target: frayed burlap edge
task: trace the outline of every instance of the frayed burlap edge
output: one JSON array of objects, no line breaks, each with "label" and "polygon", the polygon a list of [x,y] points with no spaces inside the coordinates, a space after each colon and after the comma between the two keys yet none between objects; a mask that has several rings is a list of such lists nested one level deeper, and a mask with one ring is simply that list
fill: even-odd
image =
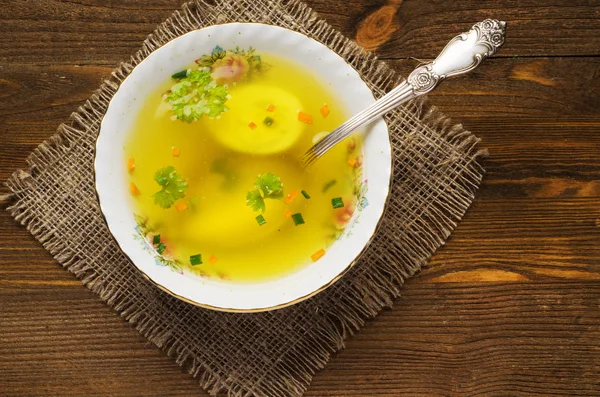
[{"label": "frayed burlap edge", "polygon": [[[93,129],[97,129],[111,99],[122,81],[134,67],[154,50],[177,36],[202,26],[233,21],[274,23],[299,31],[324,43],[346,59],[363,77],[378,98],[402,79],[383,63],[319,19],[309,8],[299,1],[256,1],[252,3],[267,3],[259,16],[245,13],[251,6],[244,1],[224,0],[211,4],[197,0],[186,4],[147,38],[140,51],[113,71],[111,77],[72,115],[69,123],[60,126],[56,135],[39,146],[28,159],[29,171],[16,171],[6,184],[12,193],[0,197],[4,201],[15,200],[9,210],[14,218],[25,226],[63,266],[73,273],[90,289],[96,293],[144,336],[176,359],[177,363],[199,378],[202,386],[212,395],[224,392],[231,396],[301,396],[315,372],[324,367],[332,353],[343,347],[345,339],[360,328],[366,319],[375,316],[383,307],[392,305],[393,299],[399,296],[402,283],[417,272],[439,246],[443,244],[470,205],[484,173],[476,160],[487,152],[477,146],[479,139],[451,121],[424,100],[419,100],[386,116],[389,124],[401,124],[394,130],[433,131],[452,146],[454,154],[437,163],[437,167],[460,163],[460,175],[453,176],[451,193],[446,197],[437,196],[428,214],[410,222],[421,222],[418,235],[409,235],[399,241],[379,233],[361,260],[377,262],[367,272],[354,269],[329,290],[310,300],[297,305],[299,311],[310,305],[324,313],[318,331],[291,348],[288,357],[296,367],[293,371],[281,366],[272,370],[272,378],[251,384],[242,379],[212,371],[191,351],[186,343],[172,336],[171,332],[154,326],[154,322],[115,286],[103,282],[90,264],[83,260],[56,236],[53,229],[40,220],[37,213],[23,201],[46,171]],[[403,208],[392,198],[378,230],[386,230],[403,227],[410,229],[411,224],[398,225],[399,213]],[[411,145],[412,136],[391,136],[394,149]],[[393,184],[400,184],[404,177],[395,172]],[[90,206],[98,212],[98,204],[91,202]],[[328,305],[336,309],[329,312]],[[398,170],[396,158],[394,169]]]}]

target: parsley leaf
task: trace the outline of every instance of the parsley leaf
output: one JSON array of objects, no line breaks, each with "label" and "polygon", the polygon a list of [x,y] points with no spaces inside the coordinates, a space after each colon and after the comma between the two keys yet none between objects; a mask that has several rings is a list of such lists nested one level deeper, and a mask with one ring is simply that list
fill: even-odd
[{"label": "parsley leaf", "polygon": [[261,195],[261,192],[257,189],[248,192],[246,196],[246,204],[254,210],[252,211],[261,211],[264,213],[266,208],[264,199]]},{"label": "parsley leaf", "polygon": [[227,110],[225,103],[229,97],[227,87],[216,84],[212,79],[210,72],[205,70],[189,70],[186,76],[172,86],[171,90],[166,95],[166,102],[171,105],[173,114],[176,119],[189,123],[199,119],[205,115],[211,117],[215,117]]},{"label": "parsley leaf", "polygon": [[279,177],[276,176],[272,173],[260,174],[255,181],[254,190],[248,192],[246,196],[246,204],[254,210],[252,211],[261,211],[264,213],[266,209],[265,200],[266,198],[273,199],[279,199],[283,198],[283,185]]},{"label": "parsley leaf", "polygon": [[262,191],[264,198],[269,198],[278,199],[283,197],[283,185],[279,177],[276,176],[272,173],[268,173],[266,174],[262,174],[257,177],[255,184],[255,188],[259,189]]},{"label": "parsley leaf", "polygon": [[179,175],[177,173],[174,167],[170,166],[157,170],[154,179],[162,188],[161,190],[153,194],[155,204],[163,208],[170,208],[177,199],[183,198],[188,187],[188,183]]}]

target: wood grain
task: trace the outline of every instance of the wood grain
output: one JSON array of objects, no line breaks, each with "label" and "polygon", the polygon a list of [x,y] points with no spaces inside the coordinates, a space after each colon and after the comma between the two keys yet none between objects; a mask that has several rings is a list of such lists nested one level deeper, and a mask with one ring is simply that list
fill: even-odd
[{"label": "wood grain", "polygon": [[477,21],[490,17],[510,21],[506,42],[498,56],[503,57],[524,56],[528,57],[545,56],[595,56],[600,54],[600,4],[597,0],[546,0],[542,2],[534,0],[506,1],[493,0],[467,1],[442,0],[436,1],[404,1],[394,15],[390,15],[400,1],[394,0],[373,0],[355,1],[335,0],[325,1],[306,1],[335,26],[351,37],[361,37],[361,31],[376,31],[380,37],[386,29],[391,35],[390,39],[379,43],[377,52],[383,58],[434,57],[450,38],[465,30]]},{"label": "wood grain", "polygon": [[[449,38],[483,17],[492,16],[509,21],[507,42],[499,54],[469,76],[445,83],[430,96],[430,101],[478,135],[491,154],[484,162],[487,176],[475,202],[455,232],[419,276],[409,281],[393,310],[387,310],[365,326],[315,379],[306,396],[600,396],[600,5],[600,0],[484,0],[476,2],[409,0],[309,0],[309,4],[340,31],[373,50],[404,76],[417,65],[414,59],[433,59]],[[0,396],[204,396],[194,379],[142,338],[59,265],[24,228],[2,211],[0,215]],[[37,0],[4,0],[0,5],[0,179],[5,180],[15,169],[25,167],[27,154],[56,131],[56,126],[90,95],[118,62],[127,58],[153,28],[179,6],[180,0]]]}]

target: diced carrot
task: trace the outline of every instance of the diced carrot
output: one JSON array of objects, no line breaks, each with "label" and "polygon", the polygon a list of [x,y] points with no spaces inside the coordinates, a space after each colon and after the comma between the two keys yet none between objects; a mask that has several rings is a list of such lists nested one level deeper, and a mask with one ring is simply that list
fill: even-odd
[{"label": "diced carrot", "polygon": [[299,110],[298,115],[298,119],[299,121],[307,124],[311,124],[313,123],[313,119],[311,115],[303,112]]},{"label": "diced carrot", "polygon": [[248,125],[249,128],[253,130],[257,127],[256,122],[255,124],[252,120]]},{"label": "diced carrot", "polygon": [[140,195],[140,191],[136,185],[132,182],[130,184],[130,190],[131,194],[135,196],[139,196]]},{"label": "diced carrot", "polygon": [[176,204],[175,209],[179,212],[186,210],[188,207],[186,203],[182,202]]},{"label": "diced carrot", "polygon": [[174,148],[173,147],[172,152],[173,157],[179,157],[180,155],[180,149],[178,148]]},{"label": "diced carrot", "polygon": [[291,210],[287,209],[286,209],[283,214],[285,218],[291,219],[293,212]]},{"label": "diced carrot", "polygon": [[133,157],[130,157],[128,160],[128,169],[129,173],[132,173],[134,171],[135,167],[135,162]]},{"label": "diced carrot", "polygon": [[211,255],[208,260],[209,262],[209,263],[213,264],[217,262],[218,258],[214,255]]},{"label": "diced carrot", "polygon": [[300,191],[299,190],[295,190],[287,194],[287,195],[284,199],[284,203],[289,205],[290,204],[291,204],[300,193]]},{"label": "diced carrot", "polygon": [[324,256],[326,251],[324,249],[320,249],[320,250],[311,255],[312,260],[316,262],[319,259],[323,256]]},{"label": "diced carrot", "polygon": [[269,104],[266,109],[267,111],[272,112],[275,110],[276,106],[272,104]]},{"label": "diced carrot", "polygon": [[357,163],[356,159],[352,158],[348,159],[348,165],[351,167],[355,167],[356,165],[356,161]]},{"label": "diced carrot", "polygon": [[330,110],[327,104],[325,104],[320,108],[320,112],[325,119],[330,113]]},{"label": "diced carrot", "polygon": [[353,152],[355,150],[356,146],[356,141],[354,137],[351,137],[348,144],[348,152]]}]

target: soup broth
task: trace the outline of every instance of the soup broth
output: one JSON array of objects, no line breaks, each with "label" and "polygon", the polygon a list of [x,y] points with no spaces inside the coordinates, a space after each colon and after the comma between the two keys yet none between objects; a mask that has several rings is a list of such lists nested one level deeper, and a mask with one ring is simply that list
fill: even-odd
[{"label": "soup broth", "polygon": [[[146,101],[131,132],[125,151],[133,206],[141,235],[156,252],[165,264],[203,276],[242,282],[265,280],[281,276],[319,259],[341,233],[354,213],[360,196],[361,138],[357,135],[336,146],[309,168],[304,170],[298,159],[314,142],[346,120],[349,115],[339,100],[305,68],[286,59],[252,51],[226,51],[217,47],[210,56],[204,56],[194,65],[165,82]],[[225,87],[226,97],[219,92],[200,101],[201,117],[192,109],[176,111],[179,102],[172,98],[195,70],[210,72],[211,81],[206,88]],[[223,103],[229,109],[216,115]]]}]

